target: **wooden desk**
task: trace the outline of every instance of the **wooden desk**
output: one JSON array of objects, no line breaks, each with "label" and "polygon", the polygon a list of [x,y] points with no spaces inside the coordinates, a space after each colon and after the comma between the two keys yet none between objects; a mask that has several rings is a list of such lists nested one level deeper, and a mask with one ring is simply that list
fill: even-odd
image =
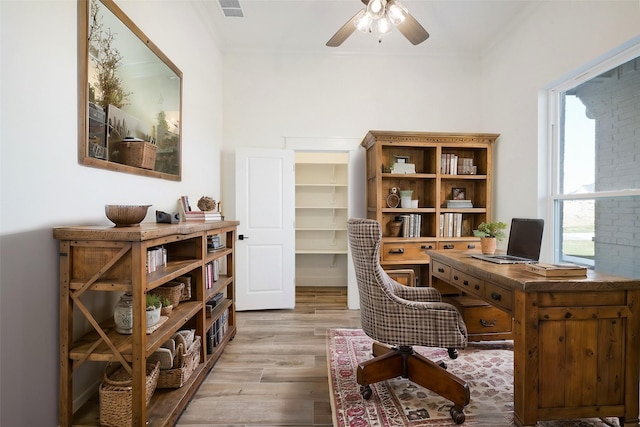
[{"label": "wooden desk", "polygon": [[[534,426],[538,420],[568,419],[600,417],[619,417],[624,427],[639,426],[639,386],[640,280],[589,272],[586,277],[566,278],[547,278],[525,271],[525,265],[499,265],[471,258],[469,251],[428,251],[431,258],[430,285],[445,282],[486,301],[512,315],[514,320],[514,421],[517,426]],[[467,281],[453,280],[463,274],[475,279],[473,289],[465,289]]]}]

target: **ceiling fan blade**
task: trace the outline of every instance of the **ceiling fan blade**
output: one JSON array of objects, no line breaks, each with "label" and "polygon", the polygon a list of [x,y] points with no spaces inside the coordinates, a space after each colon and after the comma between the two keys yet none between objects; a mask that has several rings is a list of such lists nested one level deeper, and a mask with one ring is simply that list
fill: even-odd
[{"label": "ceiling fan blade", "polygon": [[414,45],[420,44],[428,38],[429,34],[419,22],[411,15],[407,13],[406,19],[401,23],[397,27],[400,32]]},{"label": "ceiling fan blade", "polygon": [[336,47],[341,45],[349,36],[355,32],[356,28],[355,23],[356,19],[360,17],[364,12],[364,8],[357,13],[338,30],[325,45],[331,47]]}]

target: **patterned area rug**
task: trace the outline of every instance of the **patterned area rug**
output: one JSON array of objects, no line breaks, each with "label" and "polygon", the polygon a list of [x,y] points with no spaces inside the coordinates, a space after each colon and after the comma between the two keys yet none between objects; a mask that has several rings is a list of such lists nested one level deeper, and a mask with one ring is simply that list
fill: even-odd
[{"label": "patterned area rug", "polygon": [[[359,362],[370,359],[372,340],[360,329],[334,329],[329,331],[327,341],[329,380],[334,427],[376,427],[409,426],[413,427],[455,425],[449,414],[451,402],[401,377],[372,385],[373,395],[369,400],[362,399],[356,379],[356,369]],[[513,342],[492,342],[470,343],[466,349],[459,351],[459,358],[450,360],[445,349],[417,347],[416,351],[433,360],[446,362],[448,370],[468,383],[471,391],[471,403],[465,407],[466,420],[464,425],[500,427],[513,425]],[[538,422],[537,426],[548,427],[619,426],[617,417],[605,420],[593,419],[548,422]]]}]

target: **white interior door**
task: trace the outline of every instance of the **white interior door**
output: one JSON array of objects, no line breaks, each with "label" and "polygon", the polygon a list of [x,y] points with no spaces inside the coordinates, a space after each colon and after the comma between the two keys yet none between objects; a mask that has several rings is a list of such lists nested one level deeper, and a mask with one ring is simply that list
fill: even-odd
[{"label": "white interior door", "polygon": [[294,222],[294,152],[289,150],[243,148],[236,148],[236,216],[239,221],[235,271],[236,275],[236,310],[286,309],[295,307],[295,245]]}]

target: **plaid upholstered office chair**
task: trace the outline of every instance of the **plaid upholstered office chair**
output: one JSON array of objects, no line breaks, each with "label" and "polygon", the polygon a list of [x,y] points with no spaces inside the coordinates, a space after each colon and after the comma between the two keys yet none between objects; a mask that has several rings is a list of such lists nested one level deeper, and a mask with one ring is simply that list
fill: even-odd
[{"label": "plaid upholstered office chair", "polygon": [[376,341],[372,348],[374,358],[359,364],[357,371],[357,378],[362,396],[368,400],[372,394],[371,384],[401,376],[427,388],[453,402],[450,413],[454,422],[461,425],[465,420],[464,407],[470,402],[470,391],[466,383],[447,371],[444,363],[438,364],[415,352],[412,346],[422,346],[448,348],[451,359],[457,357],[456,348],[465,348],[467,341],[467,330],[459,312],[452,305],[442,302],[440,294],[435,288],[403,286],[392,280],[379,265],[379,253],[382,234],[380,225],[377,221],[366,219],[348,219],[348,234],[359,291],[362,328],[367,335]]}]

